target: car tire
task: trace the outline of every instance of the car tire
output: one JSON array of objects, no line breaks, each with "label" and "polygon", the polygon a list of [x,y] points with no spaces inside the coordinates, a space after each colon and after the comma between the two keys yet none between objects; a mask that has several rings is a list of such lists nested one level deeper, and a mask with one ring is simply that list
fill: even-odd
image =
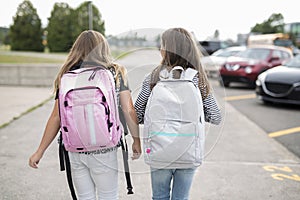
[{"label": "car tire", "polygon": [[222,79],[219,79],[219,82],[221,86],[225,87],[229,87],[230,82]]}]

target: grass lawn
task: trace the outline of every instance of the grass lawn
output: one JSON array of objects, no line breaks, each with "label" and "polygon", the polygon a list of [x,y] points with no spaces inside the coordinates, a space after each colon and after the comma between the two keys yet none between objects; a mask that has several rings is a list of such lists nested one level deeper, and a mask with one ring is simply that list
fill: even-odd
[{"label": "grass lawn", "polygon": [[18,55],[10,55],[0,54],[0,63],[63,63],[63,61],[58,59],[47,58],[37,57],[24,56]]},{"label": "grass lawn", "polygon": [[[19,64],[20,63],[54,63],[63,64],[66,58],[68,53],[54,53],[44,52],[46,53],[34,52],[11,51],[8,49],[0,48],[0,64],[3,63]],[[128,54],[132,53],[132,49],[124,50],[116,49],[111,51],[112,55],[113,58],[118,60],[123,58],[127,56]]]},{"label": "grass lawn", "polygon": [[[34,57],[18,55],[6,55],[0,54],[0,63],[13,63],[11,64],[18,63],[62,63],[65,61],[61,60],[52,58],[50,58]],[[115,53],[114,57],[116,57],[119,59],[120,59],[126,56],[128,53],[119,54]]]}]

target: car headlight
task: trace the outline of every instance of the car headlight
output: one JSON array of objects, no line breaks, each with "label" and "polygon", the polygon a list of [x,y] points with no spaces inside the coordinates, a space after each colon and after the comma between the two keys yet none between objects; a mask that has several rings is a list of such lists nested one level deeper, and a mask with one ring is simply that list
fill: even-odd
[{"label": "car headlight", "polygon": [[264,71],[263,73],[261,73],[258,77],[256,81],[256,85],[259,86],[261,86],[264,81],[265,81],[267,75]]},{"label": "car headlight", "polygon": [[252,73],[252,67],[248,66],[246,67],[245,68],[245,72],[249,74]]},{"label": "car headlight", "polygon": [[237,70],[241,67],[240,66],[239,64],[236,64],[232,66],[232,70],[236,71]]},{"label": "car headlight", "polygon": [[300,82],[296,83],[294,83],[293,86],[295,91],[300,91]]},{"label": "car headlight", "polygon": [[256,83],[256,86],[261,86],[262,84],[261,80],[257,79],[255,83]]}]

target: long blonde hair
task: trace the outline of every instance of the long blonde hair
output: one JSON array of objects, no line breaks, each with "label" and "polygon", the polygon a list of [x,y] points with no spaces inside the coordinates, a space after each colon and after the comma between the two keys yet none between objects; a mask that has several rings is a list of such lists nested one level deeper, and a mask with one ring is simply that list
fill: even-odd
[{"label": "long blonde hair", "polygon": [[[115,71],[117,76],[121,74],[126,85],[126,79],[124,78],[125,74],[125,68],[117,64],[113,63],[109,46],[108,42],[102,34],[96,31],[91,30],[87,30],[82,32],[77,38],[72,47],[68,55],[66,60],[59,71],[54,82],[54,91],[57,91],[60,85],[60,81],[63,74],[67,72],[74,66],[82,61],[93,62],[108,68],[112,67]],[[116,78],[117,84],[119,84],[119,80]]]},{"label": "long blonde hair", "polygon": [[201,93],[204,98],[210,93],[210,85],[205,71],[202,65],[200,60],[202,55],[192,35],[186,30],[182,28],[172,28],[163,32],[161,36],[161,43],[162,59],[160,65],[154,69],[152,75],[151,87],[152,89],[159,79],[159,75],[160,71],[164,68],[170,69],[176,66],[181,66],[185,69],[192,68],[198,71],[199,81],[199,86]]}]

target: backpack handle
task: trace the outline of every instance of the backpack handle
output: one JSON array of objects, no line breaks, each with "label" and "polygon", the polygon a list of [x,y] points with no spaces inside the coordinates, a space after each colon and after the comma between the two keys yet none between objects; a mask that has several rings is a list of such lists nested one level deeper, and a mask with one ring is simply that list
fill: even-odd
[{"label": "backpack handle", "polygon": [[179,66],[176,66],[172,68],[170,72],[170,76],[169,79],[182,79],[184,70],[183,67]]},{"label": "backpack handle", "polygon": [[[169,79],[182,79],[192,81],[195,76],[198,72],[198,71],[191,68],[187,68],[185,71],[184,68],[180,66],[175,66],[175,68],[174,66],[170,72],[170,76]],[[180,74],[178,74],[178,71],[180,71]],[[176,76],[178,77],[175,77]]]}]

